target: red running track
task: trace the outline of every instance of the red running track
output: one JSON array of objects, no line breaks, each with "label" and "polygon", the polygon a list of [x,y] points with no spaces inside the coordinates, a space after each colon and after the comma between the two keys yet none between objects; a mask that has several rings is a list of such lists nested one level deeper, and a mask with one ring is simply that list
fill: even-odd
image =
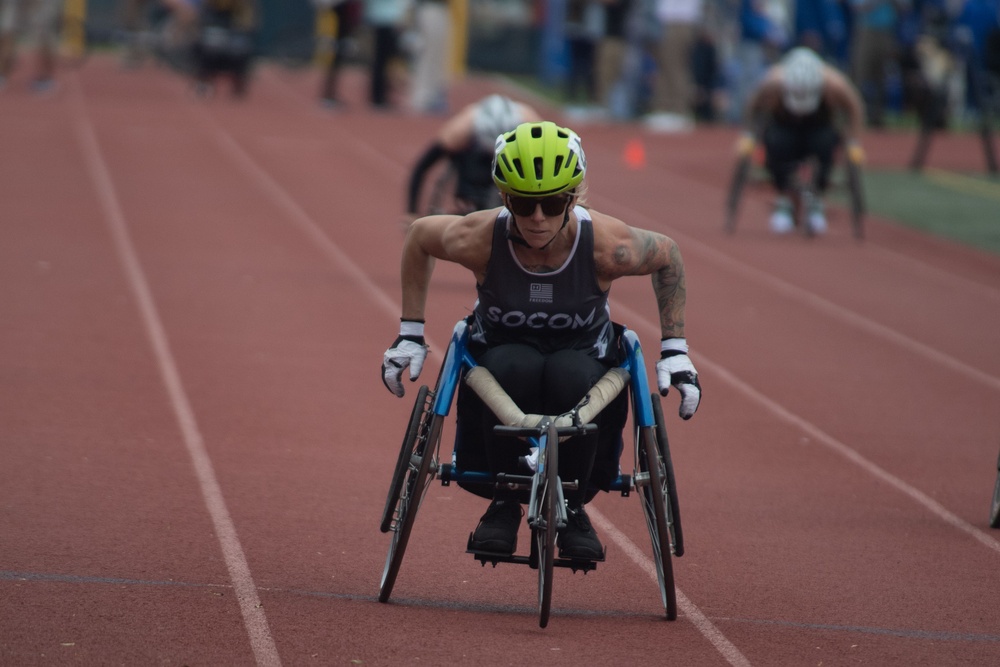
[{"label": "red running track", "polygon": [[[485,502],[454,487],[431,487],[389,605],[375,600],[389,538],[376,529],[415,386],[401,402],[386,392],[378,376],[381,354],[396,332],[401,211],[408,170],[441,120],[368,112],[360,72],[344,81],[354,106],[336,115],[315,106],[318,72],[261,68],[246,102],[198,99],[167,69],[120,70],[112,59],[93,58],[48,98],[30,96],[15,82],[0,97],[0,313],[0,664],[367,664],[983,665],[1000,663],[1000,540],[986,525],[1000,435],[1000,258],[913,233],[885,220],[870,219],[865,243],[852,240],[844,211],[833,211],[827,238],[773,238],[765,232],[767,193],[748,193],[736,235],[721,232],[734,129],[700,129],[692,135],[653,135],[626,125],[580,125],[591,168],[592,204],[633,224],[663,231],[680,242],[689,275],[688,333],[706,392],[700,412],[690,423],[675,419],[676,396],[666,402],[688,552],[674,563],[681,603],[678,621],[664,623],[638,500],[601,495],[591,513],[608,550],[608,562],[588,576],[557,570],[552,621],[537,628],[535,572],[515,566],[481,568],[463,549]],[[472,306],[472,281],[459,270],[439,265],[427,318],[435,369],[452,326]],[[658,332],[648,279],[615,284],[613,313],[653,346]],[[979,169],[982,155],[973,136],[936,139],[929,164],[945,169]],[[865,138],[872,164],[904,165],[915,138],[886,132]],[[455,85],[455,105],[504,87],[503,82],[471,79]],[[621,156],[631,139],[641,140],[648,163],[629,170]]]}]

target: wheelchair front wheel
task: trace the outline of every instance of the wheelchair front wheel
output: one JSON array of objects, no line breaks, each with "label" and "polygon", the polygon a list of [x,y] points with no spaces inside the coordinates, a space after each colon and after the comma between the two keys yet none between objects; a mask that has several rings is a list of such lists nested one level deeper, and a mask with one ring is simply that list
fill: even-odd
[{"label": "wheelchair front wheel", "polygon": [[411,420],[397,466],[400,479],[394,478],[388,501],[392,506],[388,529],[392,535],[380,586],[379,602],[387,602],[391,594],[405,551],[419,505],[422,501],[430,479],[437,472],[434,460],[444,421],[443,417],[432,412],[425,386],[419,394],[415,412],[420,417]]},{"label": "wheelchair front wheel", "polygon": [[652,398],[653,411],[658,426],[641,428],[638,434],[637,464],[641,476],[645,479],[641,491],[644,512],[650,535],[662,601],[667,620],[677,620],[676,590],[671,558],[672,554],[670,496],[666,459],[662,456],[658,441],[661,430],[662,414],[658,396],[654,394]]},{"label": "wheelchair front wheel", "polygon": [[529,512],[529,516],[537,559],[538,575],[538,598],[539,626],[545,628],[548,622],[551,606],[555,548],[558,516],[557,507],[560,481],[558,475],[558,436],[555,424],[550,422],[547,430],[545,446],[540,451],[539,462],[539,471],[534,475]]}]

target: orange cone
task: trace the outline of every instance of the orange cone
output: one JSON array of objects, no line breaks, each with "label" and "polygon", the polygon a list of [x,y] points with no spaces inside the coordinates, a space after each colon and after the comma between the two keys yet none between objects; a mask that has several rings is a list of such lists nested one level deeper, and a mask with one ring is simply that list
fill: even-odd
[{"label": "orange cone", "polygon": [[632,139],[626,145],[623,155],[623,159],[627,167],[631,169],[636,170],[644,168],[646,164],[645,148],[639,139]]}]

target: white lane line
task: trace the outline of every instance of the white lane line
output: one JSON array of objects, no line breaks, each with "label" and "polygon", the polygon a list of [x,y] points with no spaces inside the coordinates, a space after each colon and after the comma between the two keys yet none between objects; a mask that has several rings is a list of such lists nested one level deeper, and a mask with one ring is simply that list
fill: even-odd
[{"label": "white lane line", "polygon": [[[221,146],[240,163],[261,187],[262,191],[270,195],[279,208],[283,209],[296,224],[310,239],[314,240],[329,259],[348,269],[362,288],[382,306],[395,321],[398,316],[401,306],[376,285],[358,265],[349,259],[347,255],[273,178],[244,151],[226,130],[222,128],[206,113]],[[732,662],[730,656],[723,652],[724,656],[734,665],[749,665],[742,656],[708,620],[695,604],[683,597],[685,615],[716,649],[721,651],[722,642],[731,647],[744,662]],[[643,568],[648,572],[651,567],[656,580],[655,565],[638,550],[634,550]],[[626,553],[635,548],[631,542],[618,544]],[[433,346],[433,341],[427,341]]]},{"label": "white lane line", "polygon": [[[671,231],[670,236],[676,240],[682,248],[692,248],[714,262],[719,267],[769,287],[776,292],[813,308],[825,314],[854,326],[875,336],[886,340],[930,361],[937,363],[959,374],[976,381],[996,391],[1000,391],[1000,378],[982,371],[930,346],[915,340],[904,334],[830,301],[816,294],[767,273],[681,233]],[[643,219],[649,225],[658,226],[655,220],[646,215],[619,202],[605,198],[633,218]]]},{"label": "white lane line", "polygon": [[201,121],[208,127],[218,144],[244,171],[258,186],[321,251],[328,260],[337,265],[344,267],[346,271],[354,276],[364,292],[378,304],[383,310],[395,318],[399,317],[400,306],[370,279],[361,266],[355,262],[327,235],[323,229],[302,207],[291,195],[268,174],[206,110],[198,106],[193,109]]},{"label": "white lane line", "polygon": [[[748,399],[758,404],[773,415],[803,431],[814,439],[870,474],[900,491],[951,526],[968,534],[990,549],[1000,553],[1000,541],[962,519],[922,492],[864,457],[856,450],[825,432],[815,425],[785,408],[727,370],[699,353],[697,357],[698,365],[707,369],[715,376],[728,384]],[[625,321],[642,324],[647,334],[659,336],[659,325],[626,306],[615,304],[615,309],[626,314]]]},{"label": "white lane line", "polygon": [[980,296],[1000,304],[1000,291],[976,281],[951,273],[945,270],[904,254],[891,248],[873,244],[865,246],[867,252],[876,255],[880,255],[885,259],[908,271],[919,273],[923,275],[933,275],[934,279],[946,284],[952,288],[968,292],[974,292]]},{"label": "white lane line", "polygon": [[408,175],[409,166],[385,153],[369,141],[364,140],[363,136],[344,129],[336,120],[336,116],[316,105],[314,98],[307,98],[303,93],[281,77],[274,68],[262,68],[260,74],[276,86],[284,89],[285,93],[279,97],[292,110],[301,111],[303,102],[312,105],[311,116],[331,121],[330,131],[337,133],[337,144],[347,145],[362,156],[372,168],[389,172],[399,176]]},{"label": "white lane line", "polygon": [[864,457],[856,450],[823,431],[813,424],[789,411],[718,365],[700,358],[699,363],[705,362],[705,366],[710,369],[713,374],[722,379],[748,398],[756,402],[781,419],[797,427],[831,450],[839,454],[868,473],[895,488],[953,527],[965,532],[989,548],[1000,554],[1000,541],[959,517],[927,495]]},{"label": "white lane line", "polygon": [[131,239],[115,188],[87,112],[81,85],[75,72],[69,72],[77,135],[111,235],[131,289],[135,297],[168,394],[215,530],[240,607],[257,665],[264,667],[278,667],[281,662],[242,547],[215,474],[177,368],[147,280]]},{"label": "white lane line", "polygon": [[[730,664],[736,667],[750,666],[750,662],[698,608],[675,586],[678,608],[684,615]],[[612,540],[639,568],[643,570],[652,581],[659,586],[658,576],[654,562],[607,518],[591,505],[588,509],[588,514],[604,534]]]}]

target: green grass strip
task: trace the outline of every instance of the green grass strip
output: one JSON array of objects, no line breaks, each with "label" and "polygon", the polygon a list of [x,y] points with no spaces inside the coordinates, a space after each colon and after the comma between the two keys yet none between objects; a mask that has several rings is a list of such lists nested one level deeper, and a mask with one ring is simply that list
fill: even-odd
[{"label": "green grass strip", "polygon": [[990,252],[1000,254],[1000,182],[983,174],[963,174],[935,169],[928,169],[921,173],[904,170],[880,170],[866,169],[864,175],[865,189],[868,209],[871,214],[891,219],[905,225]]}]

